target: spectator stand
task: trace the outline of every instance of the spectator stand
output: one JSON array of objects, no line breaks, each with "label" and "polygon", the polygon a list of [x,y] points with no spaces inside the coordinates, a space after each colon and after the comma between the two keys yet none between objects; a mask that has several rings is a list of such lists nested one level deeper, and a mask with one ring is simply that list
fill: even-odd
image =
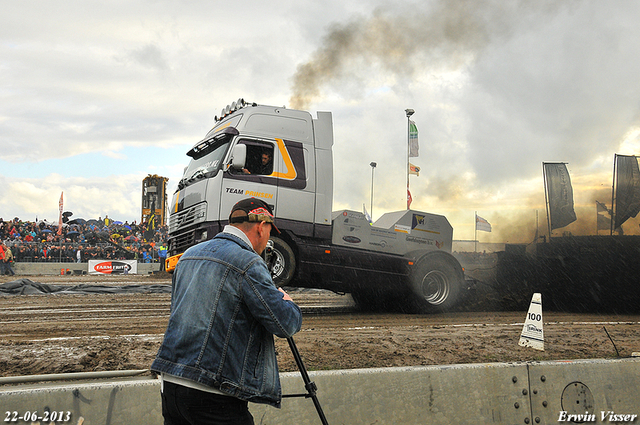
[{"label": "spectator stand", "polygon": [[17,218],[6,222],[0,217],[0,238],[12,251],[16,262],[78,262],[78,250],[80,250],[80,262],[87,262],[91,259],[135,259],[139,262],[159,262],[158,248],[166,244],[167,234],[167,225],[155,228],[146,240],[143,235],[148,229],[139,224],[117,221],[111,221],[107,227],[102,220],[73,219],[62,224],[61,232],[58,236],[58,223],[39,220],[34,222],[24,221]]}]

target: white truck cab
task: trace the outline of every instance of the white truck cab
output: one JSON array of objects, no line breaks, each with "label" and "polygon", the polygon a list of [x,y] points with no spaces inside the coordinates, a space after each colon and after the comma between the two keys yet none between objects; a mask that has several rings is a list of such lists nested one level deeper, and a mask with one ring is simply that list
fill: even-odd
[{"label": "white truck cab", "polygon": [[192,160],[186,169],[171,202],[169,228],[171,239],[170,254],[180,253],[195,243],[209,239],[219,232],[227,221],[230,210],[237,201],[249,197],[260,198],[273,207],[280,229],[295,229],[295,233],[304,237],[317,237],[330,235],[333,180],[332,157],[333,133],[331,112],[319,112],[316,120],[307,112],[246,103],[240,99],[216,124],[188,153]]}]

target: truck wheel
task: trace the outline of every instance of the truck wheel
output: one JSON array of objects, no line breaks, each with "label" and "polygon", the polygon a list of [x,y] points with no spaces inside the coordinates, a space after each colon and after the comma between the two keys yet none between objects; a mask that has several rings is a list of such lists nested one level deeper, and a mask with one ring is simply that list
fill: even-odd
[{"label": "truck wheel", "polygon": [[293,278],[295,270],[296,264],[295,254],[289,245],[283,240],[279,238],[273,237],[271,239],[273,243],[273,255],[275,258],[274,264],[272,270],[273,280],[276,286],[287,286]]},{"label": "truck wheel", "polygon": [[431,255],[421,260],[416,266],[411,276],[411,288],[414,294],[415,308],[416,312],[442,311],[453,306],[458,299],[462,285],[464,281],[464,275],[461,268],[456,261],[439,255]]}]

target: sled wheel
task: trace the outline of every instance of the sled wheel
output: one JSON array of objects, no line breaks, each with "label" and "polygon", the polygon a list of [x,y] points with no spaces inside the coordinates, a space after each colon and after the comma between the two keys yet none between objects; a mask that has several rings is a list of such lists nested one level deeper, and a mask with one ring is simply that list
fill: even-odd
[{"label": "sled wheel", "polygon": [[412,274],[411,279],[412,290],[415,296],[416,306],[420,312],[433,311],[441,311],[451,307],[455,304],[458,299],[462,285],[464,280],[464,276],[461,268],[448,258],[441,256],[434,256],[428,256],[420,260]]}]

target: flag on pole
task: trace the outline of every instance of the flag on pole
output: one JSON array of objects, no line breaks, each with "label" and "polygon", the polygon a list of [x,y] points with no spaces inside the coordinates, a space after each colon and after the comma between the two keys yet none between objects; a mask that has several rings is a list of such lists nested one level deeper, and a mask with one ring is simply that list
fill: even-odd
[{"label": "flag on pole", "polygon": [[[607,208],[605,204],[596,201],[597,217],[597,231],[602,230],[611,230],[611,223],[610,212]],[[600,214],[604,212],[605,214]],[[606,214],[610,216],[604,215]]]},{"label": "flag on pole", "polygon": [[492,228],[490,223],[485,219],[477,215],[476,216],[476,230],[482,231],[491,232]]},{"label": "flag on pole", "polygon": [[409,190],[409,188],[407,188],[407,209],[410,209],[410,206],[412,202],[412,198],[411,194]]},{"label": "flag on pole", "polygon": [[58,227],[57,234],[60,235],[62,234],[62,222],[63,202],[63,192],[61,192],[61,195],[59,201],[59,214]]},{"label": "flag on pole", "polygon": [[372,223],[372,218],[369,214],[364,203],[363,204],[363,210],[365,217],[370,224]]},{"label": "flag on pole", "polygon": [[596,200],[597,213],[604,212],[609,212],[609,211],[605,204],[602,203]]},{"label": "flag on pole", "polygon": [[630,156],[616,155],[617,164],[616,171],[615,208],[611,208],[615,211],[614,221],[615,225],[614,228],[617,229],[627,220],[632,217],[636,217],[640,210],[640,168],[636,156]]},{"label": "flag on pole", "polygon": [[409,157],[419,157],[419,153],[418,132],[417,127],[413,121],[409,119]]},{"label": "flag on pole", "polygon": [[409,170],[409,174],[413,174],[414,175],[419,176],[420,169],[421,168],[417,166],[410,163],[409,166],[410,164]]},{"label": "flag on pole", "polygon": [[611,230],[611,219],[601,214],[597,214],[597,231],[602,230],[607,231]]},{"label": "flag on pole", "polygon": [[569,174],[565,163],[543,163],[543,168],[546,179],[546,188],[548,200],[548,210],[550,225],[550,230],[564,227],[577,220],[574,208],[573,192]]}]

